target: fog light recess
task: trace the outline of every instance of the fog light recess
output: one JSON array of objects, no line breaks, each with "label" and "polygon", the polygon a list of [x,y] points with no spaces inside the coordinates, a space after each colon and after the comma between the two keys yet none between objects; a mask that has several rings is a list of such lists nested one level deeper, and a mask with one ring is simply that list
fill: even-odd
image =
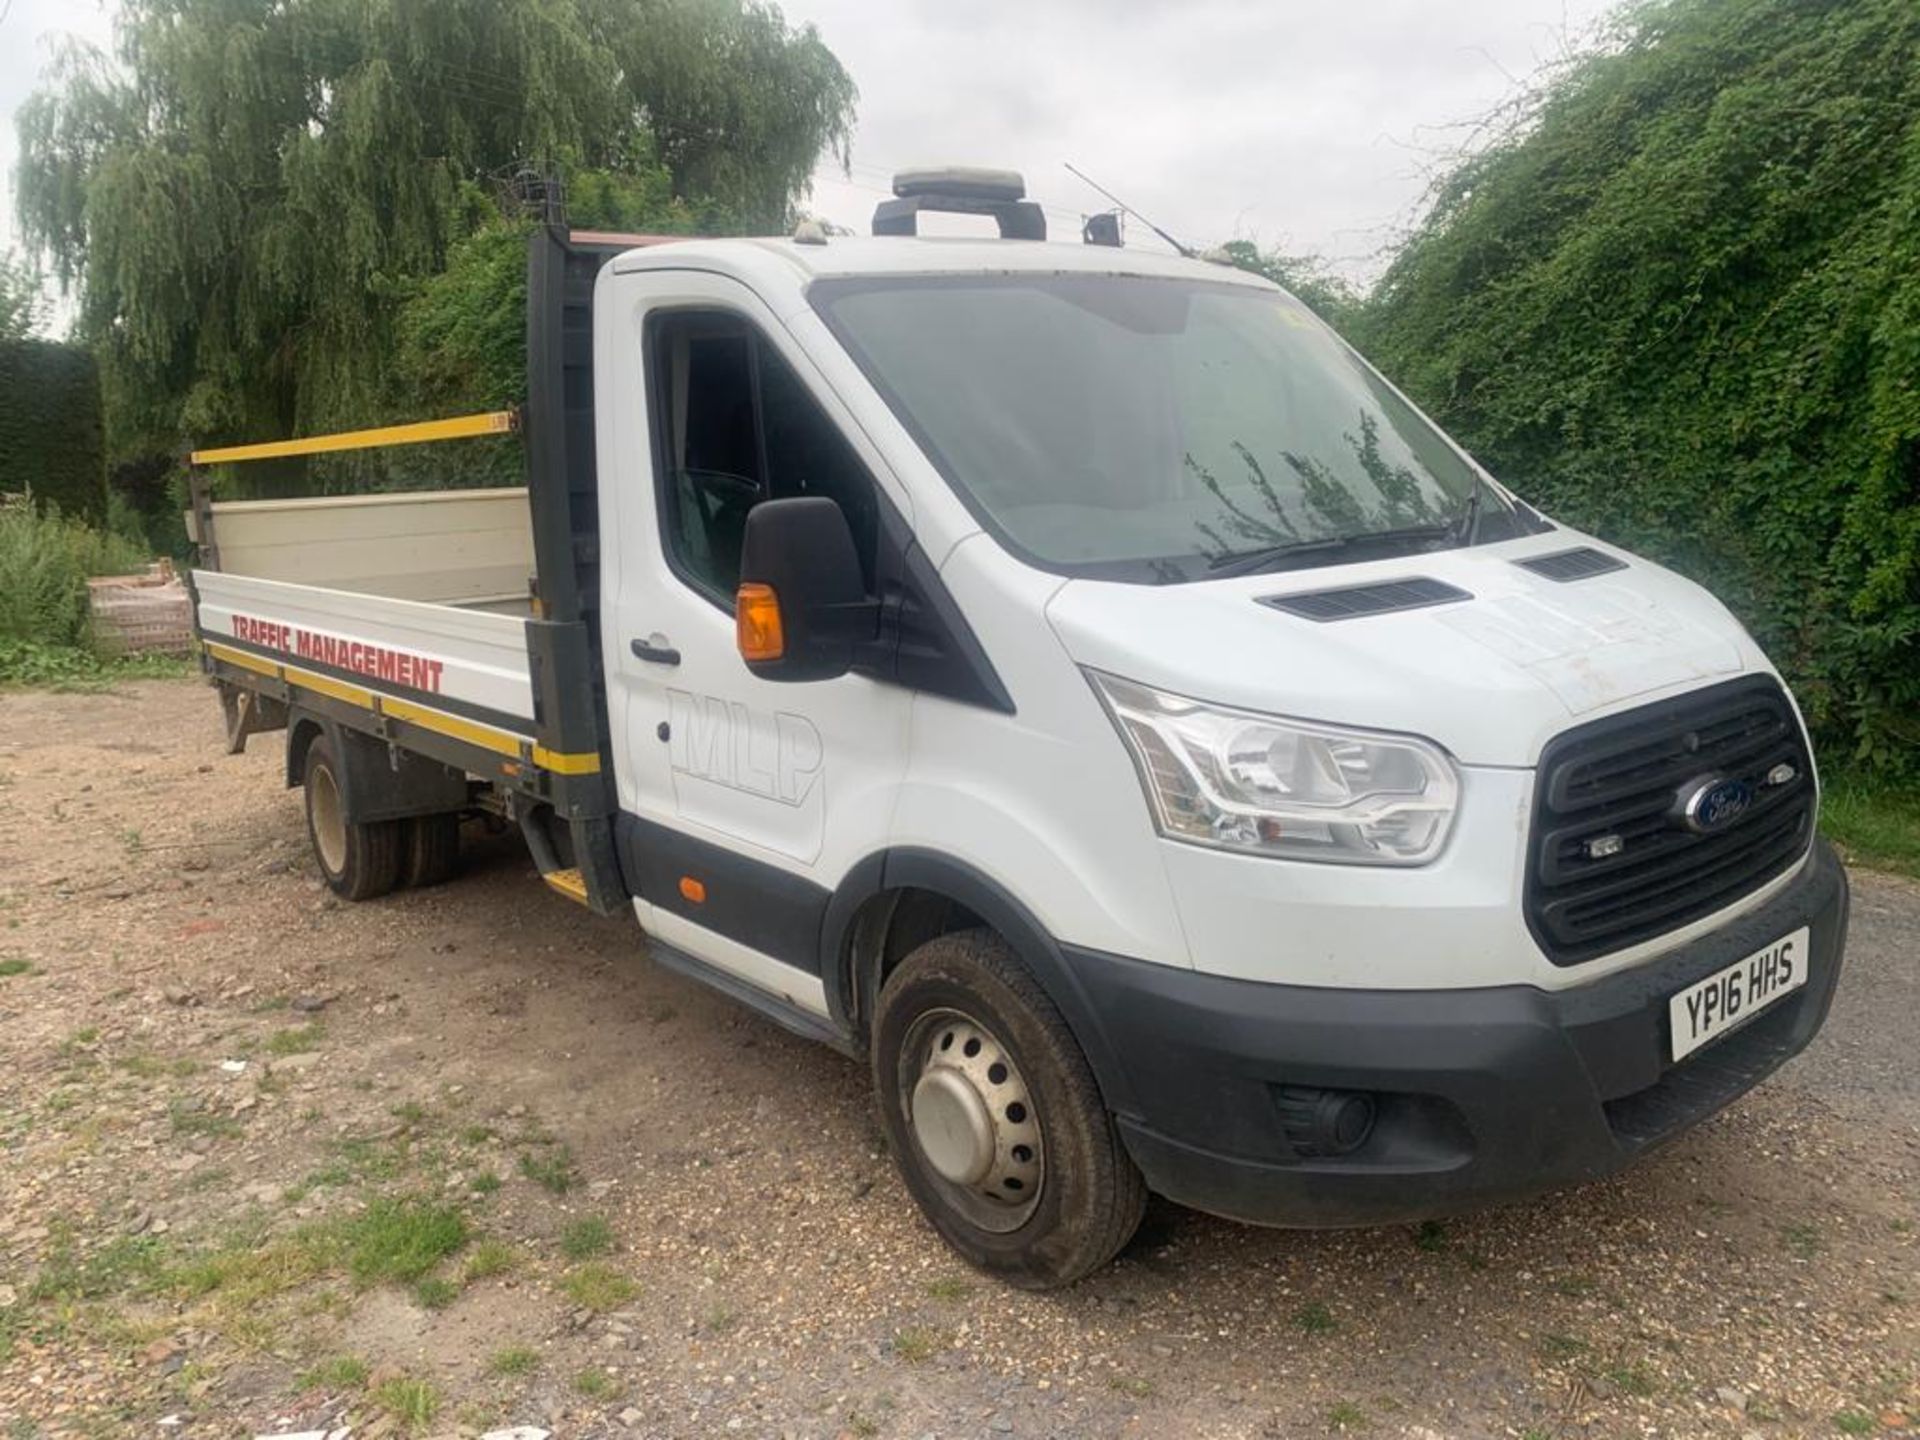
[{"label": "fog light recess", "polygon": [[1332,1090],[1314,1087],[1284,1086],[1276,1088],[1282,1123],[1290,1146],[1301,1158],[1333,1158],[1350,1154],[1362,1147],[1373,1132],[1377,1111],[1375,1097],[1367,1092]]}]

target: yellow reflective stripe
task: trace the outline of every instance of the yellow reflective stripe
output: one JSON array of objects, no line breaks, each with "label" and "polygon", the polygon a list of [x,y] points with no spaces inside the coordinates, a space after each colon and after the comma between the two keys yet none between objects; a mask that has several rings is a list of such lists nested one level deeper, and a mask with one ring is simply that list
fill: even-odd
[{"label": "yellow reflective stripe", "polygon": [[369,690],[322,675],[290,666],[282,666],[283,672],[288,682],[369,710],[373,709],[373,694]]},{"label": "yellow reflective stripe", "polygon": [[523,744],[529,743],[524,738],[499,729],[400,699],[383,696],[381,700],[382,713],[508,756],[518,757]]},{"label": "yellow reflective stripe", "polygon": [[302,686],[369,710],[373,709],[373,696],[369,690],[295,667],[281,665],[249,652],[236,649],[211,641],[203,641],[204,647],[221,659],[242,668]]},{"label": "yellow reflective stripe", "polygon": [[518,757],[522,746],[530,746],[532,762],[537,767],[568,775],[599,773],[600,761],[598,753],[571,753],[554,751],[518,735],[399,699],[383,696],[380,708],[385,715],[402,719],[505,755]]},{"label": "yellow reflective stripe", "polygon": [[297,667],[277,664],[257,655],[203,639],[204,648],[228,663],[327,695],[395,719],[399,719],[506,756],[519,758],[523,746],[530,747],[534,766],[569,776],[600,773],[599,754],[558,752],[516,734],[400,698],[387,696]]},{"label": "yellow reflective stripe", "polygon": [[537,744],[532,749],[533,762],[538,766],[559,773],[573,775],[595,774],[600,772],[600,756],[596,753],[573,753],[557,752]]},{"label": "yellow reflective stripe", "polygon": [[582,904],[587,903],[588,898],[585,883],[581,872],[576,868],[543,873],[542,878],[552,889]]},{"label": "yellow reflective stripe", "polygon": [[224,660],[239,667],[275,678],[279,677],[280,667],[272,662],[247,652],[231,648],[212,641],[202,641],[204,648]]},{"label": "yellow reflective stripe", "polygon": [[511,432],[516,428],[516,417],[513,411],[497,411],[438,420],[328,434],[288,440],[198,450],[191,453],[190,462],[199,465],[238,462],[439,441]]}]

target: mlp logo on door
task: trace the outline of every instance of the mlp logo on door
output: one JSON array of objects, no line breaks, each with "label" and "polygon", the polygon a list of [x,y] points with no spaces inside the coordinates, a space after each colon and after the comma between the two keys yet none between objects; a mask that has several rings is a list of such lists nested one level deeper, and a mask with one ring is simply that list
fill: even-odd
[{"label": "mlp logo on door", "polygon": [[792,807],[803,806],[819,777],[824,753],[820,735],[810,720],[788,712],[757,713],[744,704],[670,688],[668,692],[670,764],[673,771]]}]

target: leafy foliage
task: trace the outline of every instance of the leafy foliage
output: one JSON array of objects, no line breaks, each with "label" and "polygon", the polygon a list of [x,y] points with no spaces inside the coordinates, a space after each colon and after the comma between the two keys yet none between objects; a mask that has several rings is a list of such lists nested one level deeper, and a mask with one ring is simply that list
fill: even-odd
[{"label": "leafy foliage", "polygon": [[[497,218],[452,245],[444,270],[417,283],[396,314],[392,386],[410,413],[423,415],[467,413],[516,407],[525,400],[525,332],[526,240],[529,222]],[[572,223],[585,228],[627,232],[688,233],[699,224],[693,209],[672,195],[664,171],[656,168],[637,174],[579,171],[567,180],[567,209]],[[454,474],[442,446],[379,455],[388,484],[403,488],[519,483],[522,459],[517,443],[490,441],[459,447]]]},{"label": "leafy foliage", "polygon": [[[852,84],[810,28],[797,31],[756,0],[182,0],[120,0],[115,64],[84,50],[66,56],[53,83],[21,108],[19,192],[23,233],[63,283],[80,288],[79,332],[99,356],[114,458],[176,452],[181,438],[235,440],[341,428],[393,417],[400,314],[472,234],[499,222],[498,181],[525,166],[581,177],[589,199],[613,194],[665,225],[776,220],[824,147],[845,148]],[[715,93],[686,93],[685,77],[697,74]]]},{"label": "leafy foliage", "polygon": [[1627,11],[1608,45],[1550,83],[1516,131],[1459,167],[1353,327],[1367,350],[1515,488],[1567,519],[1668,561],[1725,597],[1789,674],[1816,727],[1880,774],[1920,770],[1920,284],[1920,8],[1908,0],[1672,0]]},{"label": "leafy foliage", "polygon": [[132,572],[146,566],[146,548],[59,514],[56,508],[10,504],[0,507],[0,642],[15,641],[49,647],[83,647],[89,639],[87,580],[90,576]]},{"label": "leafy foliage", "polygon": [[716,230],[716,219],[758,234],[783,229],[791,222],[792,198],[803,190],[823,148],[846,161],[856,89],[842,67],[809,26],[791,33],[776,6],[727,0],[601,0],[603,29],[610,39],[616,64],[643,102],[660,155],[683,197],[700,197],[709,209],[699,228]]},{"label": "leafy foliage", "polygon": [[43,318],[44,303],[38,273],[13,252],[0,253],[0,342],[20,341],[33,333]]},{"label": "leafy foliage", "polygon": [[119,681],[141,678],[179,678],[189,673],[189,662],[177,657],[147,654],[107,658],[93,650],[71,645],[53,645],[0,637],[0,686],[17,686],[86,692],[104,689]]},{"label": "leafy foliage", "polygon": [[1295,256],[1276,251],[1264,251],[1253,241],[1242,238],[1225,242],[1219,250],[1234,267],[1254,273],[1281,285],[1328,323],[1340,329],[1356,316],[1363,300],[1346,281],[1332,271],[1316,256]]},{"label": "leafy foliage", "polygon": [[124,460],[108,468],[108,528],[144,546],[151,554],[169,556],[184,562],[191,558],[192,547],[186,533],[184,516],[191,503],[185,463],[179,455],[156,455]]},{"label": "leafy foliage", "polygon": [[81,347],[35,338],[0,338],[0,492],[31,492],[36,500],[97,521],[105,516],[107,504],[99,377],[91,355]]},{"label": "leafy foliage", "polygon": [[399,314],[397,366],[403,387],[417,397],[422,413],[451,413],[506,407],[524,399],[526,226],[499,224],[477,232],[454,245],[446,269],[425,281]]}]

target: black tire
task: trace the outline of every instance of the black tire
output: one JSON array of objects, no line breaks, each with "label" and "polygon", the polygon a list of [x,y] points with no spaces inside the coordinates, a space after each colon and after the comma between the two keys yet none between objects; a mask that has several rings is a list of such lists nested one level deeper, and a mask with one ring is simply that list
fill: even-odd
[{"label": "black tire", "polygon": [[[1124,1149],[1089,1066],[1061,1015],[1000,937],[987,929],[941,935],[914,950],[887,979],[878,1001],[872,1049],[873,1076],[883,1126],[906,1185],[935,1229],[970,1264],[1019,1288],[1039,1290],[1071,1284],[1106,1264],[1130,1241],[1143,1216],[1147,1195],[1143,1179]],[[936,1169],[914,1131],[912,1087],[944,1058],[938,1052],[955,1015],[977,1024],[992,1053],[1002,1053],[1031,1106],[1007,1106],[1038,1126],[1042,1170],[1036,1195],[981,1224],[977,1218],[1000,1192],[1002,1161],[985,1159],[987,1178],[962,1186]],[[1004,1135],[982,1152],[1006,1153]]]},{"label": "black tire", "polygon": [[439,885],[451,879],[458,872],[460,851],[460,817],[456,812],[411,817],[402,823],[400,884],[410,887],[425,887]]},{"label": "black tire", "polygon": [[315,859],[329,887],[343,898],[356,901],[372,899],[387,894],[395,887],[400,871],[400,824],[396,821],[349,823],[342,818],[341,799],[344,792],[338,764],[323,736],[313,739],[306,754],[303,790],[310,842]]}]

